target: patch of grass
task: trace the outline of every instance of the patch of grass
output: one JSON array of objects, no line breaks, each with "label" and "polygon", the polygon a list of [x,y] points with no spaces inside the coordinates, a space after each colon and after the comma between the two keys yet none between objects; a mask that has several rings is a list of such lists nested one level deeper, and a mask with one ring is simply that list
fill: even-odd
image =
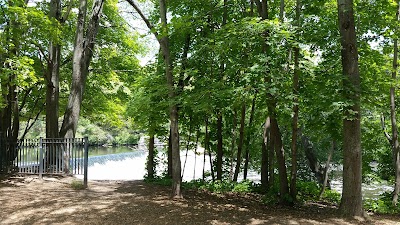
[{"label": "patch of grass", "polygon": [[86,189],[84,185],[83,181],[79,180],[74,180],[70,183],[70,187],[75,190],[82,190]]}]

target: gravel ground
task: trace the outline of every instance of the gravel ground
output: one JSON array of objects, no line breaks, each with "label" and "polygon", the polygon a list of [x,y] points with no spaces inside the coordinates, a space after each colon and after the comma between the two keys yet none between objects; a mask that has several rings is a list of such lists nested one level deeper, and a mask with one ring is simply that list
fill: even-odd
[{"label": "gravel ground", "polygon": [[371,215],[369,220],[358,219],[350,220],[338,218],[335,208],[316,204],[310,204],[294,209],[275,207],[268,207],[260,203],[260,196],[254,195],[218,195],[196,190],[184,190],[184,200],[173,200],[169,198],[170,188],[162,186],[148,184],[141,181],[89,181],[89,188],[85,190],[75,190],[70,186],[74,179],[69,177],[47,178],[40,180],[36,177],[18,177],[7,179],[0,182],[0,224],[110,224],[114,225],[131,224],[242,224],[299,224],[303,225],[324,224],[375,224],[379,225],[400,224],[400,216],[385,216]]}]

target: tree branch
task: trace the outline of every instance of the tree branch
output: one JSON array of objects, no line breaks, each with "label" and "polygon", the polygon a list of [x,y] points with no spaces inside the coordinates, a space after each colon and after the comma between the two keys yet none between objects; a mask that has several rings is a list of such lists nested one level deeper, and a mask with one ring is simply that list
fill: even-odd
[{"label": "tree branch", "polygon": [[153,33],[158,41],[160,43],[159,36],[158,32],[154,30],[154,27],[148,19],[143,13],[133,0],[126,0],[136,11],[140,16],[142,19],[146,24],[150,31],[151,32]]},{"label": "tree branch", "polygon": [[383,131],[385,136],[389,142],[390,145],[392,145],[392,140],[391,136],[387,133],[385,125],[385,119],[384,115],[381,115],[381,123],[382,129]]},{"label": "tree branch", "polygon": [[60,22],[61,23],[65,23],[65,22],[68,18],[73,6],[73,0],[70,0],[69,3],[68,7],[64,15],[61,17]]}]

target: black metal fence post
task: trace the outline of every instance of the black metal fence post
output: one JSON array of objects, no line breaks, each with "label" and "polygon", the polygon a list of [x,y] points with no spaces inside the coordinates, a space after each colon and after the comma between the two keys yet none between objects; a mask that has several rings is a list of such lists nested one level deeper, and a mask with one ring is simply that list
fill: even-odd
[{"label": "black metal fence post", "polygon": [[84,188],[86,188],[89,186],[87,185],[88,179],[88,137],[84,137]]},{"label": "black metal fence post", "polygon": [[44,164],[43,149],[43,142],[42,137],[40,137],[39,144],[39,161],[40,159],[39,164],[39,179],[42,179],[43,177]]}]

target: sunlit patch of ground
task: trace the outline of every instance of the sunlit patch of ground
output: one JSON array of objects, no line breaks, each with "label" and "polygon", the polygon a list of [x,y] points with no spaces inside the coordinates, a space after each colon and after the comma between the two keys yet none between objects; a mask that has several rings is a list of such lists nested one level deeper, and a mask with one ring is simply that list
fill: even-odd
[{"label": "sunlit patch of ground", "polygon": [[73,190],[70,184],[73,178],[48,178],[41,180],[34,177],[23,177],[5,180],[0,183],[0,224],[147,224],[294,224],[309,225],[318,224],[400,224],[400,216],[371,216],[371,221],[345,220],[336,216],[335,209],[318,205],[310,205],[294,209],[264,206],[260,202],[260,196],[252,195],[243,196],[235,195],[217,195],[194,190],[184,191],[184,200],[173,200],[169,198],[170,191],[168,187],[147,184],[141,181],[128,181],[122,182],[114,181],[90,182],[87,190]]}]

